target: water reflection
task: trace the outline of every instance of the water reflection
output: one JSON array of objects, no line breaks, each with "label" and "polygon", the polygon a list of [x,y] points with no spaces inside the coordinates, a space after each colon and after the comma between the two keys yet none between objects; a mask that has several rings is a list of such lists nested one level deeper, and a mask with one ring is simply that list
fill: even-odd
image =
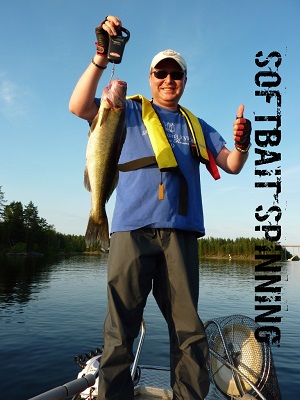
[{"label": "water reflection", "polygon": [[6,308],[15,304],[15,303],[24,304],[38,298],[38,294],[46,289],[56,270],[62,268],[65,274],[68,275],[68,271],[73,271],[76,265],[85,265],[86,270],[93,268],[98,270],[101,268],[106,269],[107,255],[87,256],[83,256],[73,257],[63,257],[51,259],[42,257],[17,257],[12,256],[0,258],[0,308]]},{"label": "water reflection", "polygon": [[18,302],[20,304],[29,302],[36,294],[39,291],[46,285],[49,280],[49,265],[52,265],[40,258],[14,257],[8,257],[1,259],[0,276],[0,307],[6,307]]},{"label": "water reflection", "polygon": [[[106,310],[106,273],[107,255],[91,256],[80,256],[50,260],[42,258],[6,258],[0,260],[0,353],[5,363],[0,364],[0,376],[6,376],[1,385],[1,391],[8,398],[28,398],[74,378],[79,371],[73,360],[74,356],[102,346],[102,328]],[[255,263],[250,261],[237,261],[236,260],[201,260],[199,267],[200,275],[200,286],[199,313],[203,321],[232,314],[243,314],[255,319]],[[291,390],[299,375],[298,364],[299,346],[297,324],[299,311],[300,263],[282,263],[282,295],[290,308],[283,308],[282,338],[281,349],[274,352],[281,385],[284,389],[283,398],[293,398]],[[147,327],[146,338],[140,363],[156,365],[168,365],[168,357],[169,353],[167,327],[152,296],[149,297],[145,311]],[[286,373],[286,357],[288,357],[289,374]],[[7,369],[15,372],[7,375]],[[39,383],[36,387],[37,376]]]}]

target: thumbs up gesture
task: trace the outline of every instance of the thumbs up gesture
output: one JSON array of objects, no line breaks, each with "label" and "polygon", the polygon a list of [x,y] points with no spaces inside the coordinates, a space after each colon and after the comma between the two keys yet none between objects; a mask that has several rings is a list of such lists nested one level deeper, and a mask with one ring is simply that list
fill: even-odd
[{"label": "thumbs up gesture", "polygon": [[244,111],[244,106],[242,103],[238,108],[236,118],[233,125],[233,132],[235,143],[235,145],[236,149],[242,153],[247,153],[251,145],[250,143],[251,127],[251,122],[243,117]]}]

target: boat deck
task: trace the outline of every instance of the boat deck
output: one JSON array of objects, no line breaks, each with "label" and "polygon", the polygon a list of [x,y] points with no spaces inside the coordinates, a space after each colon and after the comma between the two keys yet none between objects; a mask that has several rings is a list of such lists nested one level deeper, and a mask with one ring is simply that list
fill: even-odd
[{"label": "boat deck", "polygon": [[159,367],[146,366],[144,367],[140,367],[140,380],[137,387],[135,387],[135,400],[147,400],[149,399],[154,400],[158,399],[163,400],[172,400],[172,391],[169,385],[170,373],[169,368]]},{"label": "boat deck", "polygon": [[[173,394],[171,388],[169,384],[170,376],[170,370],[166,367],[160,367],[140,366],[141,375],[140,380],[138,384],[135,388],[135,400],[172,400]],[[213,385],[211,385],[209,393],[205,400],[213,400],[224,399],[224,397],[220,396],[215,390]]]},{"label": "boat deck", "polygon": [[147,387],[140,387],[135,391],[135,395],[134,399],[137,400],[172,400],[172,391],[165,390],[157,388]]}]

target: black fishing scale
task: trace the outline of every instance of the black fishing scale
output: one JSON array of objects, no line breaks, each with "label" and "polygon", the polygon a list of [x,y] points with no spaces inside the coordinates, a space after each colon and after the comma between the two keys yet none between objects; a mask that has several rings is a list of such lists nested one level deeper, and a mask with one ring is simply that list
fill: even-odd
[{"label": "black fishing scale", "polygon": [[[130,36],[130,32],[126,29],[122,27],[118,30],[119,34],[116,36],[109,36],[108,57],[109,62],[116,64],[117,64],[121,63],[124,50],[126,44],[129,40]],[[127,35],[123,37],[122,33],[123,32]]]}]

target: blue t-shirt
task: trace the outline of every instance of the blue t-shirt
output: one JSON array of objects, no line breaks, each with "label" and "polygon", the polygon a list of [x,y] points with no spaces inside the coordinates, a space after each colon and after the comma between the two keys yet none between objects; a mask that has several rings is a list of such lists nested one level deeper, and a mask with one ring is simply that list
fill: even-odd
[{"label": "blue t-shirt", "polygon": [[[116,190],[116,201],[111,228],[111,232],[122,231],[128,231],[144,227],[173,228],[194,231],[201,237],[205,234],[200,181],[199,160],[192,157],[190,147],[190,137],[185,119],[180,112],[166,109],[153,105],[158,114],[170,143],[172,147],[180,169],[188,183],[188,210],[187,215],[178,215],[178,209],[180,178],[177,172],[161,172],[157,166],[150,166],[132,171],[119,173],[119,181]],[[121,154],[119,162],[120,164],[140,158],[154,155],[148,134],[141,117],[141,103],[131,100],[127,100],[126,120],[127,128],[127,136]],[[207,146],[215,158],[226,142],[212,127],[200,119]],[[164,186],[164,200],[158,199],[159,186],[162,182]]]}]

